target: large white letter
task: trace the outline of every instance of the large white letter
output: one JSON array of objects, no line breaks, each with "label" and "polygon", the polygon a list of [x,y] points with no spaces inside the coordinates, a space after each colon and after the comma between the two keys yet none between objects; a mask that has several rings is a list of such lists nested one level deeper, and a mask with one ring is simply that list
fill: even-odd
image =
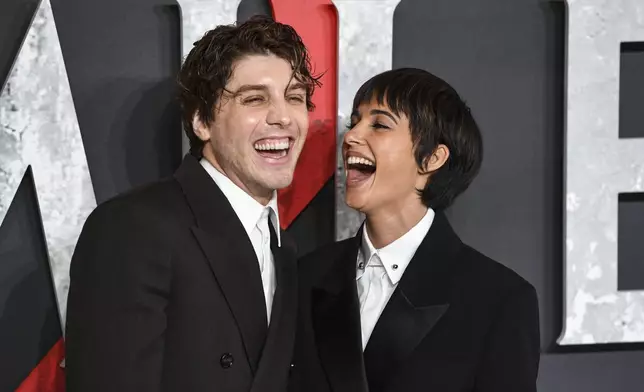
[{"label": "large white letter", "polygon": [[65,316],[67,292],[69,285],[69,265],[75,245],[85,220],[96,204],[87,162],[50,2],[43,0],[36,13],[13,67],[0,95],[0,223],[2,222],[28,166],[32,166],[50,261],[52,268],[62,320]]},{"label": "large white letter", "polygon": [[338,111],[338,128],[336,184],[336,239],[340,240],[348,238],[354,235],[362,222],[363,216],[345,204],[345,175],[341,153],[341,148],[346,126],[351,114],[353,97],[361,85],[374,75],[391,69],[392,63],[393,17],[396,7],[400,0],[332,0],[338,11],[339,24]]},{"label": "large white letter", "polygon": [[[238,8],[241,0],[177,0],[180,6],[181,12],[182,52],[182,62],[189,53],[195,43],[208,31],[219,25],[228,24],[232,24],[236,22]],[[182,148],[184,153],[189,152],[189,145],[187,137],[183,134]]]},{"label": "large white letter", "polygon": [[566,106],[567,110],[565,152],[565,245],[565,324],[559,343],[563,345],[644,341],[644,292],[619,292],[617,288],[617,240],[618,194],[624,192],[644,192],[644,139],[618,139],[620,42],[644,41],[644,2],[637,0],[614,0],[609,2],[593,0],[569,0]]}]

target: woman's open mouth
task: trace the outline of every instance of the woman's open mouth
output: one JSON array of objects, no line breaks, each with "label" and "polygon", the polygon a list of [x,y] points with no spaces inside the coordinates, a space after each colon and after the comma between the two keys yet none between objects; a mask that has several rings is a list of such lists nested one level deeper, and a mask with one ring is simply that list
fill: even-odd
[{"label": "woman's open mouth", "polygon": [[346,161],[346,183],[347,187],[352,186],[358,186],[363,184],[369,180],[374,174],[376,170],[376,166],[375,162],[367,158],[355,156],[347,156]]}]

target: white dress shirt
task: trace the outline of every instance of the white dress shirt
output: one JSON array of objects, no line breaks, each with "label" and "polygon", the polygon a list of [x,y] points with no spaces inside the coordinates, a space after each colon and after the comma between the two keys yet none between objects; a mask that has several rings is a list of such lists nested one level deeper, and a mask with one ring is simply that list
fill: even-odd
[{"label": "white dress shirt", "polygon": [[430,229],[435,215],[434,211],[430,208],[419,222],[405,234],[385,247],[376,250],[369,238],[366,223],[363,228],[362,242],[357,259],[357,272],[356,279],[359,298],[363,349],[367,346],[370,337],[381,314],[403,275],[403,274],[416,251]]},{"label": "white dress shirt", "polygon": [[273,197],[266,206],[258,202],[218,170],[203,157],[200,162],[230,203],[249,237],[258,260],[264,292],[268,321],[270,325],[272,304],[276,286],[276,280],[273,254],[270,248],[270,242],[269,219],[272,224],[277,238],[277,247],[281,246],[279,219],[277,203],[277,192],[273,192]]}]

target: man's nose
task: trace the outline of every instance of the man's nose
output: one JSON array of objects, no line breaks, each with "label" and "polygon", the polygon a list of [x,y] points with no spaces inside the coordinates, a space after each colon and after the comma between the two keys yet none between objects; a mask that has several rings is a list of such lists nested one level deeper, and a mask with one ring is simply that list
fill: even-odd
[{"label": "man's nose", "polygon": [[289,111],[287,107],[286,102],[275,102],[271,107],[267,116],[267,124],[272,125],[278,126],[283,128],[289,126],[291,123],[291,117]]}]

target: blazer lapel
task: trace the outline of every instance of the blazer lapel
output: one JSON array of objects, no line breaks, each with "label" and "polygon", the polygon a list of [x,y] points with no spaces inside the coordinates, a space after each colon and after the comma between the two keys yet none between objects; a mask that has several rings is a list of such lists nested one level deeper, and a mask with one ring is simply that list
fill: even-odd
[{"label": "blazer lapel", "polygon": [[401,364],[430,332],[449,308],[450,289],[457,261],[456,256],[462,244],[442,212],[438,212],[428,233],[417,250],[394,293],[387,304],[376,325],[365,350],[364,357],[365,365],[370,391],[384,390],[387,381]]},{"label": "blazer lapel", "polygon": [[194,157],[187,155],[175,176],[181,186],[196,220],[196,224],[191,230],[207,259],[214,276],[221,289],[241,333],[251,369],[255,373],[266,337],[268,323],[262,282],[257,259],[249,238],[228,200],[200,164]]},{"label": "blazer lapel", "polygon": [[362,346],[359,305],[355,280],[356,272],[355,262],[360,241],[360,235],[346,242],[347,246],[335,261],[329,273],[319,287],[313,287],[311,294],[312,318],[316,341],[321,363],[327,375],[331,388],[335,392],[367,392],[367,383],[362,354]]},{"label": "blazer lapel", "polygon": [[251,392],[268,391],[282,392],[286,390],[294,344],[297,315],[297,303],[298,297],[296,251],[294,245],[286,234],[282,231],[282,246],[278,248],[275,235],[271,225],[271,247],[275,262],[277,286],[274,297],[270,326],[258,369],[251,388]]},{"label": "blazer lapel", "polygon": [[402,290],[396,290],[392,296],[378,321],[365,350],[364,357],[365,365],[370,391],[383,390],[387,380],[400,363],[412,353],[415,348],[432,329],[448,308],[448,304],[433,305],[422,307],[415,307],[404,294]]}]

